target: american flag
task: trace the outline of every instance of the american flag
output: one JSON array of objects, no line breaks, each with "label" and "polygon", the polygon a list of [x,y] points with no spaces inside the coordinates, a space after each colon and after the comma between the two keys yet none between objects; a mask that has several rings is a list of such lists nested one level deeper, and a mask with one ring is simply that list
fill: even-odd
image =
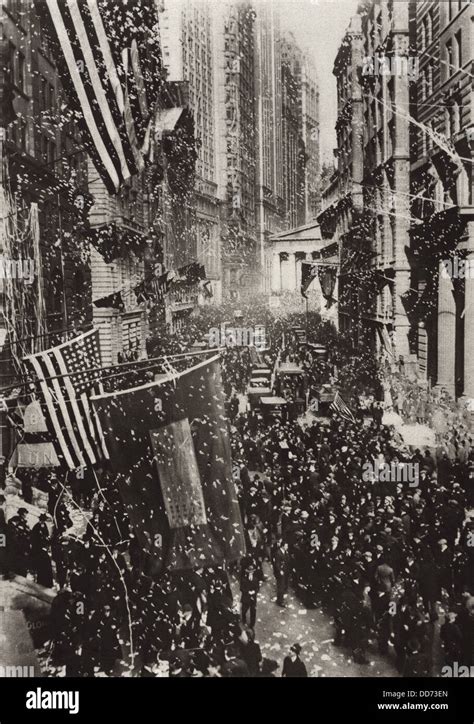
[{"label": "american flag", "polygon": [[109,192],[116,193],[124,181],[144,168],[144,162],[150,151],[151,121],[162,78],[162,67],[157,26],[158,19],[155,0],[35,0],[35,6],[43,29],[46,33],[70,107],[77,117],[84,144]]},{"label": "american flag", "polygon": [[344,401],[339,392],[337,391],[333,402],[331,403],[330,408],[331,409],[345,419],[351,422],[355,423],[355,419],[350,409]]},{"label": "american flag", "polygon": [[94,385],[98,385],[101,363],[98,328],[92,330],[50,349],[24,358],[27,369],[38,381],[46,416],[58,447],[58,451],[69,469],[74,470],[109,458],[100,422],[89,402],[89,392]]}]

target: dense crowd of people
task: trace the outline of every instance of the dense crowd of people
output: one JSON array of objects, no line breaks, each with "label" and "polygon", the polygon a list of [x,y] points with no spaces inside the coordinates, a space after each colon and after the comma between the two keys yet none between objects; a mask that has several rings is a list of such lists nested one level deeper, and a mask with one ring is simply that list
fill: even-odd
[{"label": "dense crowd of people", "polygon": [[[154,579],[143,574],[139,547],[111,475],[107,470],[90,471],[76,480],[72,475],[66,483],[52,473],[42,485],[48,494],[48,509],[30,531],[25,507],[5,521],[5,497],[0,497],[0,533],[5,532],[8,544],[0,553],[0,568],[5,577],[32,575],[40,586],[56,587],[42,659],[47,669],[77,676],[124,675],[186,677],[307,676],[301,644],[295,641],[281,663],[264,657],[255,635],[261,584],[272,571],[276,606],[285,607],[290,587],[307,607],[321,606],[334,618],[334,646],[345,646],[356,662],[366,664],[372,647],[386,655],[393,646],[397,666],[404,676],[434,675],[434,630],[440,623],[444,662],[474,665],[474,529],[466,514],[473,505],[473,451],[467,445],[462,456],[447,443],[434,450],[407,449],[392,428],[381,424],[382,406],[353,407],[353,415],[301,418],[275,415],[270,421],[246,404],[245,392],[252,367],[260,362],[272,367],[278,358],[304,368],[309,400],[325,382],[344,390],[353,385],[359,390],[371,384],[375,399],[380,399],[381,384],[373,369],[358,362],[315,317],[306,332],[318,343],[331,337],[327,355],[321,358],[288,331],[282,338],[282,322],[275,322],[268,331],[273,343],[259,355],[245,347],[224,350],[222,366],[236,483],[246,539],[247,557],[224,568],[165,573]],[[200,338],[202,330],[196,324],[179,340],[184,350]],[[86,524],[78,534],[73,519],[82,518]],[[23,495],[30,495],[30,487],[23,485]]]},{"label": "dense crowd of people", "polygon": [[[474,654],[474,524],[465,516],[474,505],[474,456],[469,435],[453,426],[435,450],[408,449],[393,427],[382,425],[383,407],[375,398],[370,407],[357,406],[353,415],[314,419],[311,424],[276,418],[269,427],[253,410],[236,416],[233,438],[233,458],[241,461],[240,486],[242,513],[250,530],[259,529],[257,560],[269,559],[273,564],[277,592],[276,603],[282,606],[289,579],[307,606],[322,605],[335,619],[335,644],[349,647],[356,662],[368,663],[369,642],[374,642],[383,655],[393,646],[398,667],[403,676],[430,675],[434,672],[434,626],[443,610],[441,637],[446,662],[471,666]],[[335,376],[350,376],[355,366],[353,359],[336,371],[327,363],[306,365],[308,352],[290,347],[282,353],[282,358],[308,367],[310,384],[335,383]]]}]

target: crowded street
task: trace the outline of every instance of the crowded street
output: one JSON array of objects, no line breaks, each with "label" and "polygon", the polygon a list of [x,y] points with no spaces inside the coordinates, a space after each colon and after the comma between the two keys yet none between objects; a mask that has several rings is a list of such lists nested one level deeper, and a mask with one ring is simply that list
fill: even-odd
[{"label": "crowded street", "polygon": [[[396,0],[1,0],[0,10],[0,675],[16,713],[0,710],[0,724],[43,714],[118,719],[127,703],[141,716],[171,691],[170,679],[200,679],[200,701],[204,686],[232,687],[227,702],[236,701],[234,679],[295,679],[338,722],[353,716],[371,722],[419,711],[418,721],[460,724],[468,697],[464,680],[474,678],[474,244],[472,46],[474,2]],[[284,685],[273,699],[305,704]]]},{"label": "crowded street", "polygon": [[[471,479],[473,459],[465,420],[452,425],[443,439],[438,433],[434,449],[407,445],[395,425],[383,423],[395,414],[375,397],[380,386],[354,358],[328,326],[315,314],[304,320],[308,342],[299,342],[301,317],[266,321],[273,345],[261,351],[247,347],[231,347],[221,350],[222,383],[229,426],[233,470],[247,554],[227,565],[149,578],[125,509],[114,491],[113,474],[104,470],[93,481],[65,484],[55,475],[42,480],[44,510],[30,528],[36,508],[27,480],[17,471],[15,503],[9,495],[6,512],[14,546],[8,561],[7,577],[14,581],[17,574],[53,592],[50,620],[44,627],[38,653],[41,669],[50,675],[236,676],[284,675],[333,676],[437,676],[443,663],[455,659],[472,666],[473,549],[468,540],[474,529]],[[286,405],[271,414],[250,404],[252,371],[269,367],[276,380],[283,369],[286,379],[277,383]],[[327,384],[342,390],[352,409],[344,402],[324,408],[303,398]],[[181,352],[191,349],[203,331],[197,318],[183,328],[177,338]],[[314,360],[312,350],[322,339],[328,341],[326,358]],[[284,673],[294,663],[302,665],[299,674]],[[287,375],[289,362],[300,374]],[[408,472],[412,465],[416,477],[395,474]],[[96,624],[101,632],[99,641],[92,633]]]}]

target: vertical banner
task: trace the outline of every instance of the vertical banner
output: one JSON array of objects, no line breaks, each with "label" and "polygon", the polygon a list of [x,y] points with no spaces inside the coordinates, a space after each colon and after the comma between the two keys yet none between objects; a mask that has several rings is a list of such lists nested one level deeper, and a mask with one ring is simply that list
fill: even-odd
[{"label": "vertical banner", "polygon": [[137,538],[148,560],[148,572],[157,572],[163,568],[181,570],[222,564],[245,555],[244,537],[237,496],[232,476],[231,456],[218,355],[165,380],[149,383],[140,387],[93,397],[92,402],[102,422],[107,444],[110,448],[110,463]]}]

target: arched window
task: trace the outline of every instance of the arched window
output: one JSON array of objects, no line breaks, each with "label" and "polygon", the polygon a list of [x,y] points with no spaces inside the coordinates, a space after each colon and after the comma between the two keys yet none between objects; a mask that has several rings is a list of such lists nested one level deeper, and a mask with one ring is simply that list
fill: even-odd
[{"label": "arched window", "polygon": [[426,16],[426,44],[427,46],[431,44],[432,40],[432,33],[433,25],[431,12],[428,12]]},{"label": "arched window", "polygon": [[425,21],[423,18],[423,20],[420,27],[420,46],[421,50],[424,50],[426,43],[426,32]]}]

